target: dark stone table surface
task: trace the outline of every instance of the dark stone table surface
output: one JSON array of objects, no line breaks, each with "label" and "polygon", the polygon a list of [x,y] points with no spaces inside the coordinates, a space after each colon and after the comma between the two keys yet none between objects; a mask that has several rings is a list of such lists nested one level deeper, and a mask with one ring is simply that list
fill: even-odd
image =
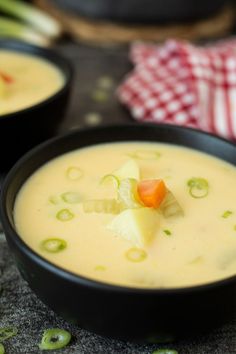
[{"label": "dark stone table surface", "polygon": [[[29,288],[19,274],[9,251],[3,234],[0,234],[0,327],[13,326],[18,327],[18,334],[4,343],[7,354],[34,354],[43,353],[37,348],[44,329],[56,327],[68,329],[73,337],[71,343],[64,349],[56,351],[50,351],[50,353],[76,354],[151,354],[153,350],[166,347],[165,345],[145,345],[122,342],[101,337],[69,324],[46,307]],[[98,124],[111,124],[132,121],[128,113],[117,101],[115,93],[117,85],[131,67],[128,58],[128,47],[109,47],[99,48],[76,44],[69,41],[65,41],[57,45],[56,49],[71,60],[75,68],[73,90],[70,104],[66,118],[62,125],[60,132]],[[178,350],[179,354],[231,354],[236,353],[236,318],[235,321],[206,335],[197,337],[193,339],[187,338],[181,341],[166,346]]]}]

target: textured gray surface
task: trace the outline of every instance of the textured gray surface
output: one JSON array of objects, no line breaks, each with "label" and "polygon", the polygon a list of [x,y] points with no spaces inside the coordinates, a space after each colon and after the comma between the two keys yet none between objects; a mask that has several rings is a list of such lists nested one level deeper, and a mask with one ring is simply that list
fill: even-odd
[{"label": "textured gray surface", "polygon": [[[71,325],[67,323],[57,316],[49,309],[34,295],[18,273],[11,256],[4,238],[0,235],[0,327],[11,326],[16,326],[19,332],[17,336],[5,342],[6,354],[33,354],[42,353],[37,347],[44,329],[55,327],[68,329],[73,334],[73,339],[67,348],[57,351],[50,351],[50,353],[75,354],[151,354],[153,350],[161,347],[157,345],[141,345],[117,341],[103,338]],[[129,121],[129,116],[118,103],[114,94],[116,85],[129,69],[127,48],[112,47],[108,48],[94,48],[66,42],[58,46],[58,50],[67,56],[73,63],[76,68],[71,102],[67,116],[62,126],[61,132],[86,125],[86,115],[92,112],[98,112],[102,118],[101,123],[116,123]],[[236,353],[236,318],[234,323],[229,324],[205,336],[198,337],[193,340],[188,339],[167,346],[179,350],[179,354],[231,354]],[[108,76],[113,78],[115,85],[109,94],[108,100],[104,102],[97,102],[92,99],[92,93],[100,76]]]}]

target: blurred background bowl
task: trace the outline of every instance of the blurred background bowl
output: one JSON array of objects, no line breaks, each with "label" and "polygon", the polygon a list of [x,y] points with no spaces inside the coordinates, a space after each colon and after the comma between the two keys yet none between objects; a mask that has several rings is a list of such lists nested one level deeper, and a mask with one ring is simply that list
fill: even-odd
[{"label": "blurred background bowl", "polygon": [[32,55],[44,59],[48,61],[61,71],[64,78],[63,87],[46,99],[36,104],[21,110],[11,113],[0,115],[0,146],[1,156],[0,171],[3,171],[11,166],[21,155],[34,146],[43,141],[57,134],[61,122],[65,114],[69,99],[72,82],[72,69],[69,61],[52,50],[13,40],[2,39],[0,42],[0,50],[3,49]]}]

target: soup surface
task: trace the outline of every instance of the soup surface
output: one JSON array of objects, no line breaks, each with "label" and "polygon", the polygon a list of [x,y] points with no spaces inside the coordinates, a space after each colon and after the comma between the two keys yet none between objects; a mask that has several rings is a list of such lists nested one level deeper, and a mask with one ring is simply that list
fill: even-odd
[{"label": "soup surface", "polygon": [[17,111],[34,105],[48,98],[58,91],[64,85],[64,78],[60,70],[59,70],[52,64],[48,61],[32,55],[19,53],[17,52],[0,49],[0,115],[1,115]]},{"label": "soup surface", "polygon": [[[137,142],[103,144],[67,153],[47,163],[33,174],[22,187],[16,199],[14,214],[16,228],[23,240],[36,252],[51,262],[77,274],[109,283],[134,287],[157,288],[166,288],[190,286],[214,281],[236,274],[236,187],[236,169],[231,165],[213,157],[190,149],[164,144]],[[147,205],[154,200],[158,205]]]}]

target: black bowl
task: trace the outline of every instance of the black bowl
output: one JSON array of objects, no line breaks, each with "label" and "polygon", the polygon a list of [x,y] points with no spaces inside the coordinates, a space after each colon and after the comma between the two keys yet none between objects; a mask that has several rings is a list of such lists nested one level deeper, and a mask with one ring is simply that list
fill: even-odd
[{"label": "black bowl", "polygon": [[138,23],[155,23],[153,24],[162,23],[179,22],[196,20],[209,17],[222,10],[231,0],[200,0],[196,1],[182,0],[121,0],[117,2],[108,0],[66,0],[52,0],[55,5],[61,7],[63,10],[78,14],[78,16],[84,15],[83,16],[112,21]]},{"label": "black bowl", "polygon": [[0,40],[0,49],[5,49],[33,55],[47,60],[60,70],[64,76],[65,80],[63,87],[54,94],[41,102],[27,108],[11,113],[0,116],[0,142],[1,160],[0,171],[9,168],[21,155],[34,146],[45,140],[54,136],[58,131],[59,126],[64,116],[68,101],[72,80],[72,69],[68,60],[62,57],[54,51],[32,45],[22,42],[11,40]]},{"label": "black bowl", "polygon": [[236,301],[236,276],[205,285],[174,289],[138,289],[111,285],[91,280],[74,274],[50,263],[30,249],[22,240],[15,230],[13,215],[14,204],[16,196],[23,183],[32,173],[49,160],[61,154],[80,147],[107,142],[122,141],[149,141],[170,143],[190,147],[218,157],[235,165],[236,161],[236,145],[205,133],[190,129],[167,125],[136,124],[119,126],[103,127],[77,131],[61,137],[53,139],[37,147],[24,156],[13,168],[7,176],[2,192],[1,213],[3,228],[21,274],[27,281],[34,292],[47,304],[60,315],[73,323],[77,323],[82,327],[102,335],[128,340],[144,341],[166,341],[213,328],[234,318]]}]

